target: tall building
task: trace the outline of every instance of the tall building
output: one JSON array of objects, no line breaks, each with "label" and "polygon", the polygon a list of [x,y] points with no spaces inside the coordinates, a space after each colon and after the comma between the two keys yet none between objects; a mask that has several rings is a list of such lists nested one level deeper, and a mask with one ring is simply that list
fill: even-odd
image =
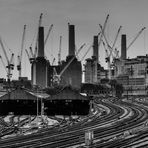
[{"label": "tall building", "polygon": [[49,70],[50,86],[53,85],[57,85],[57,84],[53,82],[58,82],[54,80],[54,74],[56,74],[57,72],[60,81],[59,81],[59,85],[66,86],[71,86],[73,88],[79,89],[81,88],[82,78],[82,66],[80,61],[76,58],[75,51],[75,26],[73,25],[68,24],[68,29],[69,39],[68,45],[69,49],[68,50],[68,54],[66,58],[66,60],[60,62],[60,64],[58,65],[49,66]]},{"label": "tall building", "polygon": [[31,68],[31,80],[33,85],[37,85],[41,87],[47,87],[48,85],[48,70],[49,62],[45,59],[44,52],[44,27],[39,27],[38,34],[38,47],[37,58],[36,56],[32,63]]},{"label": "tall building", "polygon": [[[70,64],[69,65],[66,69],[63,73],[61,77],[61,84],[65,85],[69,85],[73,87],[74,88],[80,89],[82,81],[82,67],[81,62],[77,60],[75,53],[76,53],[75,48],[75,27],[74,25],[68,24],[68,28],[69,32],[68,31],[69,36],[69,40],[68,44],[69,50],[68,55],[65,62],[64,60],[61,65],[61,72],[65,67],[66,65]],[[69,63],[72,59],[72,62],[69,64]]]}]

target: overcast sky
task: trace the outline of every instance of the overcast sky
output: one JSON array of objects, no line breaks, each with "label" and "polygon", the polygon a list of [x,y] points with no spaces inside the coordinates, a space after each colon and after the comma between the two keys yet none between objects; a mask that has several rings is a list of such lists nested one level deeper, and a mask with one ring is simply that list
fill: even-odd
[{"label": "overcast sky", "polygon": [[[45,36],[50,25],[53,24],[54,26],[50,35],[48,41],[45,51],[47,58],[50,60],[51,64],[54,56],[57,62],[57,55],[59,47],[59,36],[62,35],[62,59],[65,59],[68,53],[68,27],[67,23],[69,22],[75,26],[75,30],[76,46],[78,48],[84,43],[86,43],[86,47],[80,53],[79,57],[80,61],[86,51],[92,43],[93,37],[95,35],[100,31],[99,24],[103,24],[108,13],[110,15],[106,30],[106,35],[110,44],[112,44],[117,31],[120,25],[122,25],[122,30],[118,39],[116,46],[120,52],[120,47],[121,33],[127,35],[127,44],[129,44],[136,35],[142,28],[148,26],[148,0],[0,0],[0,35],[4,41],[4,45],[6,49],[9,58],[11,53],[9,49],[15,53],[15,65],[17,64],[17,57],[19,50],[20,52],[23,27],[25,23],[27,25],[26,32],[25,47],[27,50],[33,41],[34,45],[33,39],[36,34],[40,13],[43,13],[43,20],[42,24],[45,28]],[[137,39],[128,51],[128,57],[135,57],[139,55],[144,55],[148,53],[147,48],[148,45],[147,28]],[[23,54],[23,61],[22,59],[23,67],[22,72],[23,76],[28,76],[30,79],[30,65],[27,57],[25,51]],[[103,46],[99,49],[100,59],[100,63],[106,67],[105,58],[105,54]],[[2,64],[0,64],[0,71],[1,69],[0,77],[6,77],[6,73]],[[18,78],[18,73],[15,66],[15,69],[13,73],[13,78]],[[85,58],[88,58],[92,56],[92,51],[91,49]],[[5,63],[6,61],[2,50],[0,46],[0,52],[2,56]]]}]

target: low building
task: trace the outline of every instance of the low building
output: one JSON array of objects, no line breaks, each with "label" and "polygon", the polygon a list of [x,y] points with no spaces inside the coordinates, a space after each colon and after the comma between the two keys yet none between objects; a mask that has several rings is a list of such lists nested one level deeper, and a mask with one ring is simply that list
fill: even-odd
[{"label": "low building", "polygon": [[88,115],[89,113],[90,105],[90,101],[88,97],[81,95],[78,91],[73,89],[70,87],[63,87],[65,88],[56,89],[54,88],[46,90],[41,90],[35,89],[37,90],[32,90],[21,88],[17,88],[9,91],[1,92],[0,95],[0,115],[3,116],[7,115],[11,112],[15,115],[40,115],[44,113],[44,114],[49,115]]}]

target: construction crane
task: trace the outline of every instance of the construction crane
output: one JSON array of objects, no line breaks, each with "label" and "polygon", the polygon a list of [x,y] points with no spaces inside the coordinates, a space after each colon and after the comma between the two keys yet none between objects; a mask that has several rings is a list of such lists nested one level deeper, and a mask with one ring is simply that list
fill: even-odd
[{"label": "construction crane", "polygon": [[136,36],[132,41],[127,47],[126,49],[128,50],[131,46],[136,40],[140,35],[146,28],[147,27],[143,27],[138,33]]},{"label": "construction crane", "polygon": [[31,64],[34,60],[35,62],[35,55],[33,53],[32,47],[30,45],[29,49],[29,53],[27,49],[25,49],[27,56],[29,59],[29,60]]},{"label": "construction crane", "polygon": [[50,25],[52,26],[50,26],[47,34],[44,42],[44,46],[46,46],[47,41],[49,37],[51,31],[53,27],[53,24]]},{"label": "construction crane", "polygon": [[122,26],[120,26],[115,37],[115,39],[111,48],[113,49],[117,41],[119,34],[121,30]]},{"label": "construction crane", "polygon": [[[112,53],[112,52],[111,49],[112,51],[111,47],[108,42],[106,37],[104,33],[102,34],[108,47],[109,47],[110,53]],[[103,28],[101,24],[99,24],[101,30],[103,33]],[[103,41],[103,40],[102,39],[102,41]]]},{"label": "construction crane", "polygon": [[27,49],[25,49],[27,56],[31,64],[31,59],[30,61],[31,57]]},{"label": "construction crane", "polygon": [[[105,49],[106,54],[106,58],[105,58],[107,63],[108,63],[109,77],[110,80],[111,76],[111,55],[113,60],[114,60],[115,56],[113,55],[114,47],[116,43],[118,37],[121,30],[122,26],[120,26],[115,37],[115,39],[113,43],[112,47],[110,46],[104,33],[103,36],[106,42],[107,46],[109,50],[109,54],[107,49],[104,42],[103,41],[103,45]],[[102,30],[102,26],[99,24],[101,30]]]},{"label": "construction crane", "polygon": [[58,75],[56,71],[55,73],[54,71],[55,75],[53,75],[53,83],[58,84],[60,83],[61,79],[61,77],[66,70],[76,57],[76,55],[80,54],[79,53],[85,45],[85,42],[78,50],[75,56],[74,55],[71,59],[63,69]]},{"label": "construction crane", "polygon": [[60,66],[61,62],[61,52],[62,40],[62,36],[60,36],[59,51],[58,54],[58,63]]},{"label": "construction crane", "polygon": [[22,36],[21,49],[20,55],[18,55],[18,62],[17,69],[19,72],[19,77],[21,77],[22,71],[22,59],[24,46],[25,37],[26,31],[26,25],[24,25],[23,35]]},{"label": "construction crane", "polygon": [[8,72],[6,68],[6,66],[1,55],[0,54],[0,58],[5,69],[6,73]]},{"label": "construction crane", "polygon": [[102,26],[100,37],[98,43],[98,51],[101,44],[102,38],[106,28],[109,17],[109,14],[108,14],[104,23],[103,28]]},{"label": "construction crane", "polygon": [[[99,37],[100,36],[98,43],[98,51],[101,44],[102,38],[106,28],[107,23],[109,18],[109,13],[106,18],[103,26],[101,31],[99,32],[97,36]],[[93,46],[93,42],[89,47],[84,55],[81,59],[81,61],[83,61],[85,57]],[[97,62],[98,62],[98,61],[97,60]]]},{"label": "construction crane", "polygon": [[7,63],[6,69],[7,68],[8,69],[7,74],[7,79],[9,84],[10,84],[10,80],[12,76],[12,75],[11,71],[14,69],[14,53],[11,54],[10,61],[8,57],[5,49],[1,38],[0,39],[0,43],[5,56]]},{"label": "construction crane", "polygon": [[[113,55],[114,47],[116,43],[118,37],[121,30],[122,26],[120,26],[115,37],[115,39],[113,43],[112,47],[110,46],[104,33],[103,36],[107,45],[110,52],[108,55],[110,58],[112,55],[113,59],[115,56]],[[102,31],[102,27],[99,23],[99,25]],[[115,49],[117,50],[116,47]],[[104,42],[103,44],[105,44]],[[103,40],[102,39],[102,41],[103,41]]]},{"label": "construction crane", "polygon": [[81,61],[83,61],[85,57],[93,46],[93,45],[94,44],[90,45],[86,52],[81,59]]},{"label": "construction crane", "polygon": [[52,65],[52,67],[55,61],[55,58],[53,58]]},{"label": "construction crane", "polygon": [[[38,50],[38,31],[37,34],[35,45],[35,50],[33,53],[32,44],[31,45],[29,48],[29,52],[30,52],[29,56],[31,64],[35,59],[36,59]],[[48,39],[51,31],[53,27],[53,24],[51,24],[48,31],[44,41],[44,46],[45,48]],[[43,13],[41,13],[39,19],[39,21],[37,30],[38,30],[42,23],[42,19]],[[28,57],[28,54],[26,51],[27,55]]]},{"label": "construction crane", "polygon": [[41,25],[42,23],[42,19],[43,13],[41,13],[39,19],[38,23],[37,32],[35,43],[35,49],[33,53],[32,45],[35,38],[35,35],[32,42],[29,48],[30,56],[31,54],[30,58],[32,58],[29,60],[33,62],[35,59],[37,55],[38,46],[37,48],[38,44],[38,29]]},{"label": "construction crane", "polygon": [[[37,34],[35,44],[35,51],[33,52],[32,46],[32,42],[29,48],[29,53],[26,49],[26,53],[29,58],[30,58],[30,62],[33,62],[37,56],[38,46],[37,48],[38,44],[38,30],[42,23],[42,19],[43,13],[41,13],[39,19],[38,23]],[[50,26],[46,37],[44,41],[44,46],[45,46],[49,37],[51,31],[53,27],[53,24],[50,25],[52,26]]]}]

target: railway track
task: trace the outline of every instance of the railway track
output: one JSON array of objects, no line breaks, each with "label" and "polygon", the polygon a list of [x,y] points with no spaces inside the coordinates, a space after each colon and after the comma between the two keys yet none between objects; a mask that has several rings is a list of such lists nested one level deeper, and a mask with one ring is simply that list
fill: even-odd
[{"label": "railway track", "polygon": [[[109,137],[114,137],[115,135],[119,135],[124,133],[125,131],[130,130],[134,128],[142,126],[148,116],[148,109],[146,108],[141,108],[141,107],[137,105],[133,105],[127,102],[119,102],[115,103],[98,101],[96,98],[95,102],[96,106],[99,111],[99,105],[96,104],[100,104],[100,103],[107,108],[108,108],[109,112],[106,111],[104,115],[98,115],[99,113],[81,122],[71,125],[67,125],[66,127],[62,128],[56,127],[58,128],[50,129],[51,130],[46,129],[41,132],[39,132],[35,134],[19,137],[11,138],[13,139],[0,140],[0,148],[19,147],[23,148],[27,147],[31,147],[35,148],[40,147],[48,147],[52,148],[53,147],[64,148],[76,145],[84,145],[84,140],[85,131],[88,129],[93,129],[94,131],[94,146],[97,147],[105,147],[111,145],[116,146],[116,141],[117,140],[106,139],[104,138]],[[121,139],[117,141],[121,144],[120,147],[124,142],[124,144],[129,142],[125,141],[129,139]],[[136,136],[134,137],[130,137],[132,138],[136,138]]]}]

